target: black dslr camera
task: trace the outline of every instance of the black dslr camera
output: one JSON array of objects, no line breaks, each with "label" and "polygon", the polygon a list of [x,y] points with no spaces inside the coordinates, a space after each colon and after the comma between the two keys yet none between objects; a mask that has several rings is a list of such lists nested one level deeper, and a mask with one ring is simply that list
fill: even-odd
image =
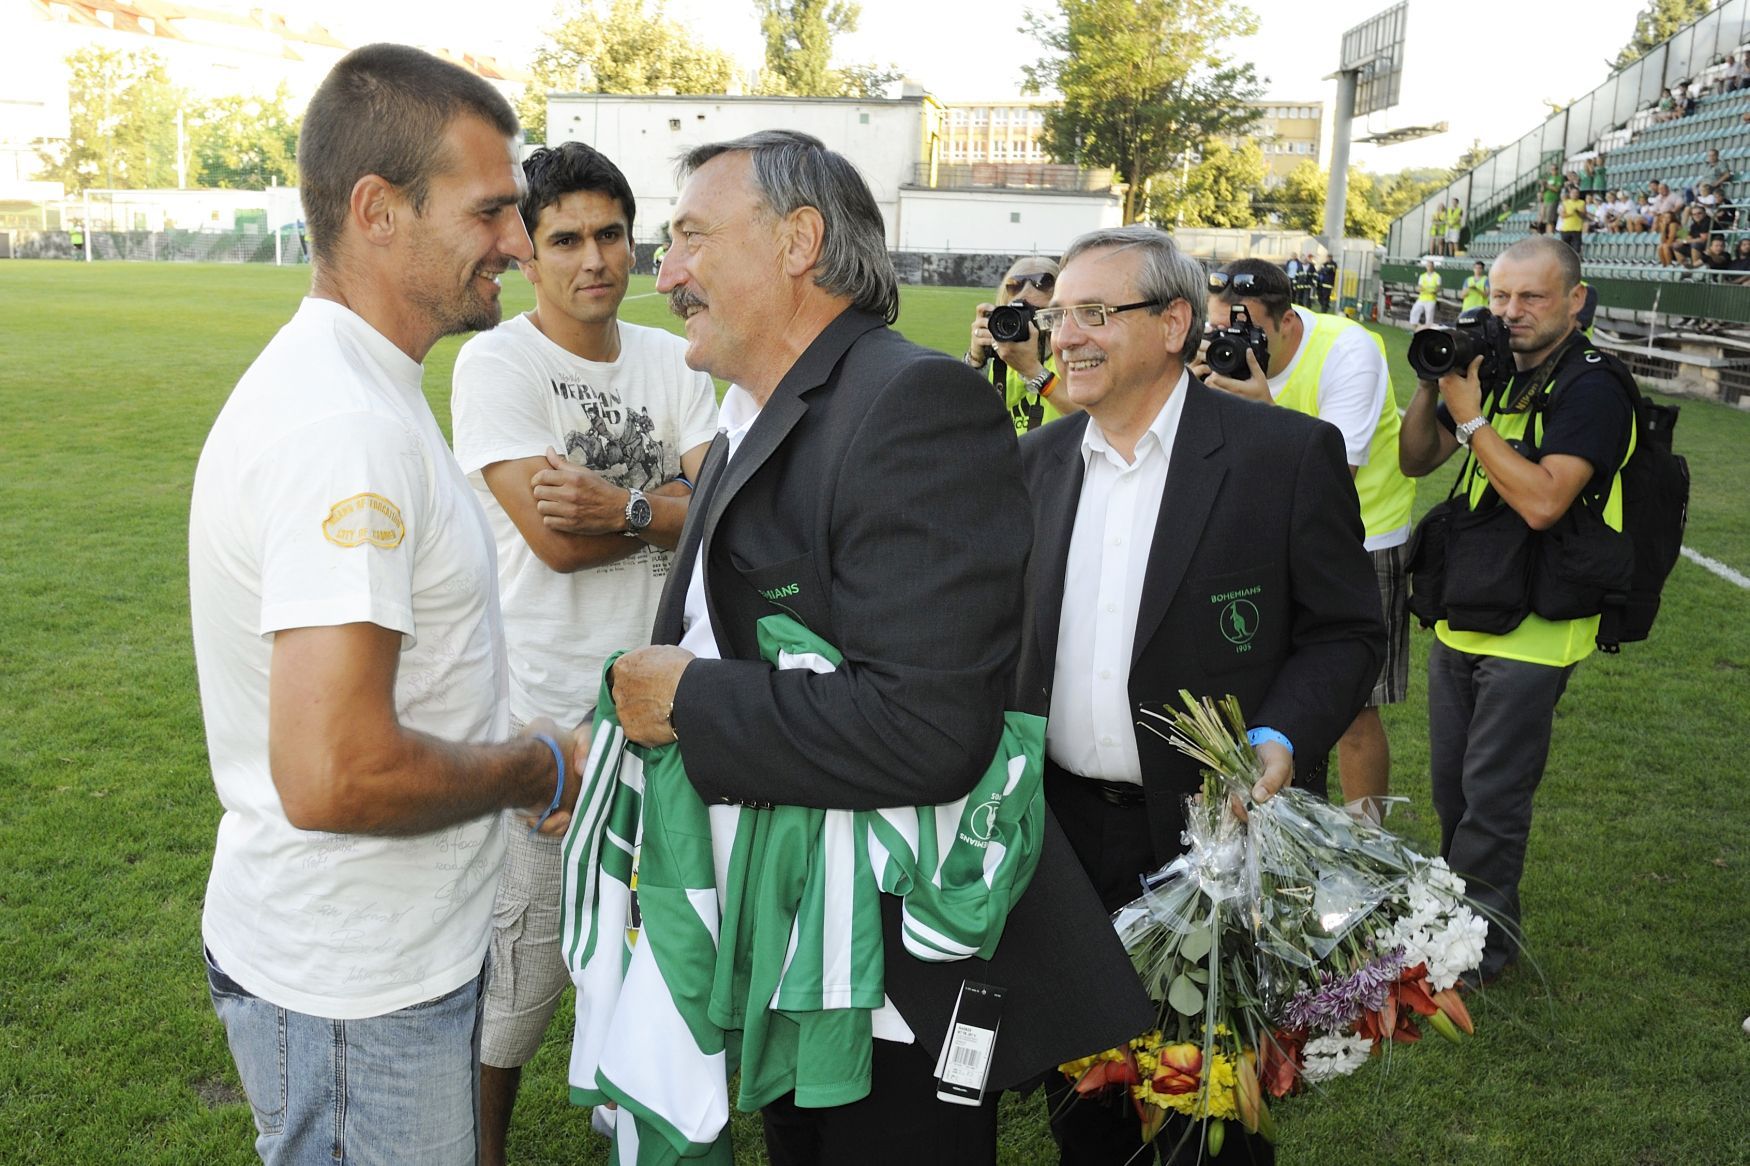
[{"label": "black dslr camera", "polygon": [[1017,299],[1009,304],[995,307],[987,315],[987,328],[995,342],[1008,343],[1026,339],[1033,321],[1036,310],[1034,306],[1021,299]]},{"label": "black dslr camera", "polygon": [[1228,327],[1212,332],[1208,338],[1205,360],[1211,372],[1226,377],[1244,380],[1250,377],[1245,354],[1248,349],[1255,353],[1259,367],[1267,371],[1269,362],[1267,338],[1262,328],[1252,322],[1248,310],[1242,305],[1236,304],[1230,307],[1230,321]]},{"label": "black dslr camera", "polygon": [[1477,376],[1485,394],[1500,389],[1513,376],[1514,366],[1508,331],[1499,318],[1482,306],[1462,312],[1454,327],[1430,327],[1416,333],[1409,342],[1407,361],[1420,378],[1433,381],[1452,371],[1462,375],[1479,355],[1484,359]]}]

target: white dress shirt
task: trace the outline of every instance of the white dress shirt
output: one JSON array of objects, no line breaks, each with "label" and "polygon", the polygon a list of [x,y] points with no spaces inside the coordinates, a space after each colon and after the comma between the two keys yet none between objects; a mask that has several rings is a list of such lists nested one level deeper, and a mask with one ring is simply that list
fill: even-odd
[{"label": "white dress shirt", "polygon": [[1136,448],[1134,460],[1126,463],[1091,416],[1081,442],[1085,473],[1067,558],[1052,697],[1046,740],[1048,757],[1070,773],[1111,781],[1142,782],[1128,687],[1141,593],[1176,435],[1183,409],[1188,377],[1184,372]]}]

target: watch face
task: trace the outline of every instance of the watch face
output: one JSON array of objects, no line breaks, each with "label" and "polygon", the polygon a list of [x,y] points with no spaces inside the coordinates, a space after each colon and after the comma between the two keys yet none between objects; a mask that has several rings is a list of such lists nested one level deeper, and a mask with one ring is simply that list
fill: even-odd
[{"label": "watch face", "polygon": [[651,522],[652,512],[650,504],[642,494],[634,496],[629,506],[628,513],[629,525],[635,530],[642,530]]}]

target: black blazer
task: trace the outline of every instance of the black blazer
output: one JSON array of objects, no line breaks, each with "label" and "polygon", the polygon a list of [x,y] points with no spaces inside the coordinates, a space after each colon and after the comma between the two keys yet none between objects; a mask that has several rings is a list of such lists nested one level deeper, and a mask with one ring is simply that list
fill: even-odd
[{"label": "black blazer", "polygon": [[[1182,850],[1183,799],[1201,784],[1196,764],[1147,727],[1141,709],[1181,708],[1180,688],[1199,696],[1237,695],[1250,725],[1272,727],[1289,737],[1300,765],[1326,755],[1370,695],[1384,654],[1384,631],[1378,592],[1340,433],[1334,426],[1283,408],[1247,402],[1189,379],[1142,590],[1128,687],[1157,864],[1166,862]],[[1088,418],[1081,414],[1047,425],[1021,440],[1023,465],[1035,519],[1034,550],[1029,570],[1030,608],[1017,682],[1022,708],[1050,707],[1067,560],[1084,474],[1081,445]]]},{"label": "black blazer", "polygon": [[[722,660],[690,663],[677,690],[673,719],[694,787],[707,799],[861,809],[951,801],[967,793],[992,758],[1011,688],[1021,633],[1023,580],[1031,530],[1013,430],[997,394],[960,361],[913,345],[872,315],[847,310],[824,330],[778,385],[731,461],[721,434],[706,457],[654,627],[654,643],[678,643],[693,564],[704,555],[707,601]],[[1154,1015],[1089,883],[1053,819],[1034,880],[1012,914],[993,960],[930,964],[906,954],[899,939],[897,899],[885,895],[887,993],[926,1049],[939,1050],[959,986],[967,977],[1008,989],[990,1085],[1007,1088],[1065,1060],[1111,1047],[1148,1028]],[[775,670],[759,658],[755,623],[780,609],[791,612],[843,653],[844,665],[831,674]]]}]

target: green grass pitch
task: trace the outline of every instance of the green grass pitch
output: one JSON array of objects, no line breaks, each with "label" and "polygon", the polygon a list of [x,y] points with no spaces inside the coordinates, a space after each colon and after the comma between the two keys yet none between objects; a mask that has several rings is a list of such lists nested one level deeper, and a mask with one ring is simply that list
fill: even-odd
[{"label": "green grass pitch", "polygon": [[[0,262],[0,929],[0,1163],[249,1163],[253,1128],[200,974],[199,912],[219,810],[208,775],[189,638],[185,559],[188,492],[203,437],[236,378],[294,309],[308,278],[303,268]],[[1750,739],[1750,594],[1685,561],[1678,563],[1653,641],[1583,663],[1558,713],[1555,745],[1539,800],[1524,890],[1529,936],[1544,978],[1522,971],[1474,1004],[1480,1035],[1463,1045],[1398,1049],[1388,1064],[1277,1108],[1284,1164],[1750,1162],[1741,1116],[1750,1088],[1750,1041],[1738,1026],[1750,1009],[1750,853],[1743,750]],[[1688,544],[1750,573],[1750,415],[1716,405],[1686,402],[1677,437],[1697,476]],[[518,1163],[601,1163],[606,1151],[564,1099],[568,1025],[559,1023],[527,1075],[511,1148]],[[1395,827],[1429,851],[1438,837],[1428,798],[1423,667],[1428,635],[1417,633],[1410,700],[1386,711],[1394,753]],[[978,289],[906,288],[900,327],[918,341],[959,354]],[[1003,1162],[1027,1165],[1055,1158],[1036,1097],[1005,1102]],[[427,361],[426,392],[447,429],[448,380],[459,339],[446,340]],[[626,319],[674,325],[647,277],[635,279]],[[1403,332],[1385,331],[1401,399],[1411,391]],[[528,286],[514,273],[505,280],[508,311],[530,306]],[[760,1161],[755,1124],[741,1120],[742,1161]],[[1445,493],[1448,470],[1422,484],[1421,507]]]}]

